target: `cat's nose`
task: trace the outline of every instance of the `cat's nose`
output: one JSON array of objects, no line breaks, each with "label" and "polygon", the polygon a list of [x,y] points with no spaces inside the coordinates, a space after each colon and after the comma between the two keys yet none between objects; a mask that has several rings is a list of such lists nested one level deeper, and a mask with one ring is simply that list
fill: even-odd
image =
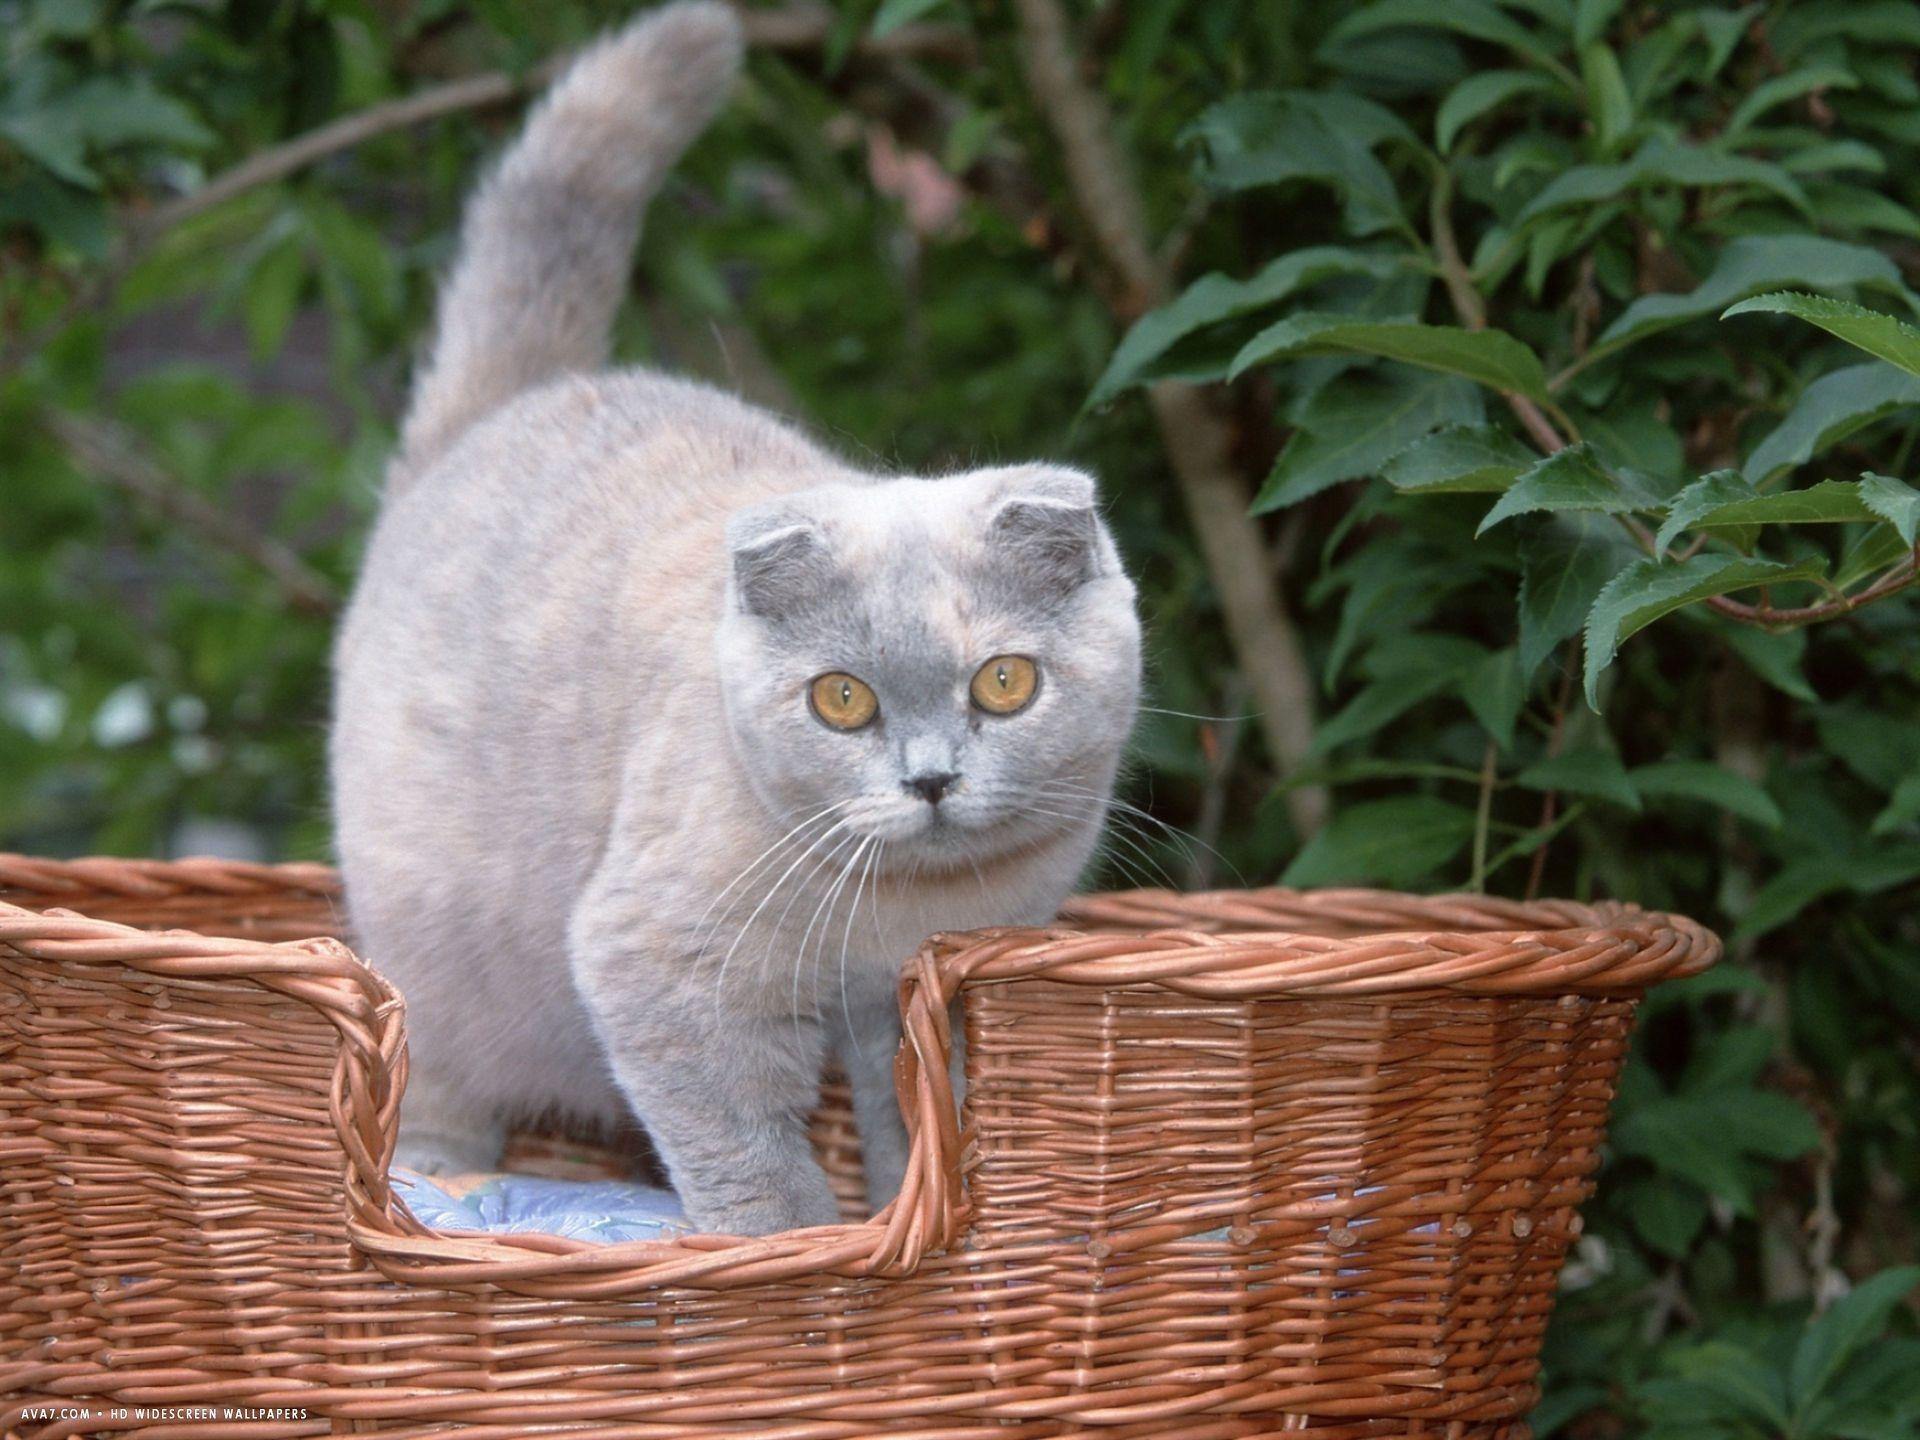
[{"label": "cat's nose", "polygon": [[904,783],[905,787],[918,794],[929,803],[937,805],[961,777],[955,772],[927,772],[908,778]]}]

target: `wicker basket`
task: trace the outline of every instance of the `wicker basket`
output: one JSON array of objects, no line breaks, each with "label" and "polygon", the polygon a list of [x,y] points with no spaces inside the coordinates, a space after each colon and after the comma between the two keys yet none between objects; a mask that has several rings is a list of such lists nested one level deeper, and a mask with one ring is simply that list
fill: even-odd
[{"label": "wicker basket", "polygon": [[[878,1219],[766,1238],[593,1245],[547,1237],[433,1234],[396,1201],[385,1175],[406,1071],[400,997],[333,938],[337,882],[325,868],[0,859],[0,1431],[39,1438],[136,1426],[144,1437],[463,1433],[779,1437],[936,1436],[1519,1437],[1536,1394],[1537,1352],[1641,989],[1712,963],[1718,944],[1695,923],[1621,907],[1356,892],[1140,893],[1075,901],[1060,930],[988,932],[930,940],[902,980],[907,1033],[897,1072],[914,1143],[904,1195]],[[964,1002],[969,1086],[966,1120],[956,1120],[946,1065],[952,997]],[[240,1427],[190,1412],[155,1424],[137,1406],[277,1409]],[[29,1418],[49,1403],[91,1418]]]}]

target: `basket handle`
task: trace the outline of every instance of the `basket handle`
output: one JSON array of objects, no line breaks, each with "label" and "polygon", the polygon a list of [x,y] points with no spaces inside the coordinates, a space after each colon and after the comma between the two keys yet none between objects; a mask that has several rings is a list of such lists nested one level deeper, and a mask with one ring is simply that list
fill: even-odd
[{"label": "basket handle", "polygon": [[[697,1235],[670,1241],[592,1242],[537,1235],[442,1234],[417,1222],[392,1192],[387,1173],[399,1117],[397,1103],[372,1111],[365,1098],[353,1096],[337,1108],[343,1138],[362,1131],[363,1144],[349,1146],[346,1185],[349,1235],[373,1266],[396,1283],[425,1286],[489,1285],[524,1295],[582,1300],[623,1298],[674,1287],[717,1290],[827,1276],[873,1278],[910,1275],[928,1255],[948,1248],[963,1232],[969,1216],[962,1173],[968,1145],[958,1120],[952,1085],[950,1005],[965,969],[944,964],[925,946],[900,981],[904,1039],[895,1061],[895,1082],[910,1139],[906,1174],[900,1194],[873,1219],[756,1237]],[[380,1055],[357,1057],[391,1073],[390,1094],[396,1098],[405,1080],[405,1050],[393,1046]]]}]

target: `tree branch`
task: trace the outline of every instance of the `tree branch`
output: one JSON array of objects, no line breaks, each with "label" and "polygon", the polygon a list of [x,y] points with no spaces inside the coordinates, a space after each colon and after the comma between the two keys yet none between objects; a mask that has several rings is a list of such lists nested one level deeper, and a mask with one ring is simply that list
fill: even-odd
[{"label": "tree branch", "polygon": [[[1269,750],[1283,772],[1301,764],[1311,743],[1314,688],[1295,630],[1269,577],[1269,566],[1259,526],[1250,514],[1251,490],[1233,460],[1233,430],[1193,385],[1165,379],[1148,387],[1150,405],[1219,598],[1234,651],[1255,699]],[[1073,202],[1107,267],[1118,276],[1124,291],[1111,304],[1123,320],[1168,298],[1171,279],[1153,251],[1140,195],[1118,143],[1105,99],[1081,78],[1059,0],[1016,0],[1022,65],[1031,95],[1059,146]],[[1304,836],[1318,828],[1326,816],[1327,796],[1322,787],[1299,786],[1285,793],[1294,827]]]},{"label": "tree branch", "polygon": [[[1436,175],[1430,202],[1430,227],[1435,254],[1452,306],[1462,325],[1469,330],[1484,329],[1487,323],[1484,300],[1474,283],[1460,251],[1451,218],[1452,186],[1451,172],[1443,168]],[[1534,401],[1513,391],[1501,391],[1502,398],[1537,445],[1549,455],[1565,447],[1566,442]]]},{"label": "tree branch", "polygon": [[[135,223],[144,241],[252,188],[279,180],[336,153],[355,148],[376,137],[445,116],[498,104],[544,86],[565,67],[571,55],[558,55],[523,73],[496,71],[453,80],[358,111],[259,152],[213,178],[198,189],[162,205]],[[740,9],[742,29],[749,44],[774,51],[808,51],[825,43],[837,20],[825,6],[801,2],[776,10]],[[975,56],[972,41],[963,30],[943,25],[909,24],[878,38],[862,37],[855,50],[877,56],[942,58],[965,64]]]},{"label": "tree branch", "polygon": [[91,478],[126,493],[157,514],[174,521],[268,575],[292,608],[314,615],[329,616],[339,605],[334,585],[280,541],[253,532],[229,512],[174,479],[142,455],[134,439],[113,421],[70,413],[48,412],[45,421],[76,467]]}]

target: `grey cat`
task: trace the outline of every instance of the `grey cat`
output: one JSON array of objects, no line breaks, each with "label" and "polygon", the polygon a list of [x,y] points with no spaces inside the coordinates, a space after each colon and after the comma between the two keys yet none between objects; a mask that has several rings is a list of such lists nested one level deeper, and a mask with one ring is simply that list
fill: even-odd
[{"label": "grey cat", "polygon": [[738,26],[726,5],[696,0],[655,11],[582,55],[474,199],[337,653],[332,765],[337,839],[353,924],[370,957],[407,995],[413,1073],[403,1109],[399,1162],[431,1172],[496,1165],[506,1123],[549,1110],[604,1124],[635,1112],[652,1135],[691,1218],[708,1231],[755,1234],[834,1221],[837,1209],[804,1131],[827,1049],[850,1073],[875,1206],[901,1184],[906,1141],[892,1086],[899,967],[930,931],[1049,919],[1094,849],[1136,703],[1140,663],[1134,596],[1085,475],[1040,464],[904,479],[855,470],[782,421],[704,386],[642,370],[601,371],[645,200],[725,97],[740,60]]}]

